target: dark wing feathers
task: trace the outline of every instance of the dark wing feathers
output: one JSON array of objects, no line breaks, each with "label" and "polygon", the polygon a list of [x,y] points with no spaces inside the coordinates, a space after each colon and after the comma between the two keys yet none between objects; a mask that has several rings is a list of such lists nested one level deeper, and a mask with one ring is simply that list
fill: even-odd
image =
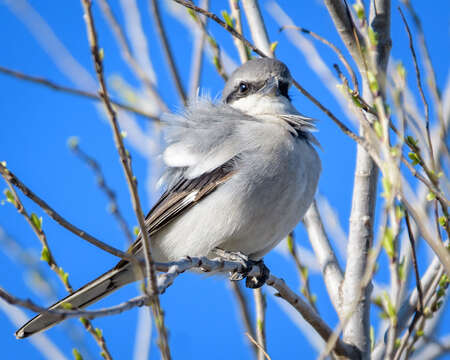
[{"label": "dark wing feathers", "polygon": [[[193,179],[187,179],[182,177],[170,188],[164,193],[150,211],[145,220],[146,229],[150,235],[154,234],[179,216],[183,212],[196,204],[205,197],[212,192],[221,184],[227,181],[235,172],[234,167],[235,157],[224,164],[210,172],[201,175]],[[141,250],[141,237],[140,235],[128,251],[135,254]],[[123,266],[122,261],[117,266]]]}]

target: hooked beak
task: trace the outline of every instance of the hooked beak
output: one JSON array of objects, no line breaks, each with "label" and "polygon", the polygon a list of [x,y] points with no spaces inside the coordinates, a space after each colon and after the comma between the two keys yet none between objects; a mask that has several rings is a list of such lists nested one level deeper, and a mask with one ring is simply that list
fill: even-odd
[{"label": "hooked beak", "polygon": [[280,95],[279,88],[278,79],[274,78],[276,77],[273,77],[269,78],[264,86],[260,91],[262,95],[265,95],[276,96]]}]

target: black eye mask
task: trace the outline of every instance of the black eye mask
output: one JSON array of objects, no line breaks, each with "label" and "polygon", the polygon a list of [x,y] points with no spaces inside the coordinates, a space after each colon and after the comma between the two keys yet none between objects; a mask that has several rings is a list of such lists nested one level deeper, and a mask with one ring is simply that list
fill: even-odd
[{"label": "black eye mask", "polygon": [[[253,82],[253,83],[241,81],[235,88],[227,97],[225,100],[225,103],[229,104],[237,100],[245,97],[249,95],[254,94],[264,87],[266,82],[263,81],[259,82]],[[289,83],[284,81],[279,83],[279,90],[281,95],[285,97],[290,101],[291,99],[288,93]]]}]

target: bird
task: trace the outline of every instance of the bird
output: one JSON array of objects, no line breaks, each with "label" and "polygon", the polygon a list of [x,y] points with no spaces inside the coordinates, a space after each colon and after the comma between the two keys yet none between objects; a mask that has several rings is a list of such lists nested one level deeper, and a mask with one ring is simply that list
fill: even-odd
[{"label": "bird", "polygon": [[[293,106],[289,92],[293,79],[287,66],[281,61],[270,58],[256,58],[246,62],[233,72],[223,88],[221,100],[213,101],[206,96],[196,96],[181,112],[164,115],[166,143],[162,156],[166,169],[161,179],[166,189],[145,218],[145,229],[150,236],[152,257],[157,262],[174,261],[186,256],[214,256],[216,249],[232,254],[241,254],[251,261],[257,262],[291,232],[304,215],[314,198],[321,170],[321,162],[315,147],[320,146],[312,133],[316,129],[315,120],[303,115]],[[63,309],[64,303],[81,310],[123,286],[140,278],[130,262],[122,259],[115,267],[51,306],[48,310]],[[62,321],[60,316],[45,312],[34,317],[16,332],[16,337],[22,339],[51,327]],[[143,259],[142,236],[138,236],[127,252]]]}]

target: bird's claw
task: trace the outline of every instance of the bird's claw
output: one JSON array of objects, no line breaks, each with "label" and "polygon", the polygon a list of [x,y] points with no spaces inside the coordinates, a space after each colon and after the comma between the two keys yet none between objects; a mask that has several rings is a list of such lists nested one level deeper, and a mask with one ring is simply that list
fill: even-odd
[{"label": "bird's claw", "polygon": [[[214,248],[213,253],[223,260],[238,262],[242,265],[242,270],[230,273],[230,281],[238,281],[242,280],[246,277],[246,287],[254,289],[259,288],[264,285],[269,277],[270,273],[269,269],[267,268],[262,260],[255,261],[248,258],[248,256],[240,252],[232,252],[223,250],[219,248]],[[260,270],[260,276],[248,276],[248,275],[254,266],[258,266]]]}]

